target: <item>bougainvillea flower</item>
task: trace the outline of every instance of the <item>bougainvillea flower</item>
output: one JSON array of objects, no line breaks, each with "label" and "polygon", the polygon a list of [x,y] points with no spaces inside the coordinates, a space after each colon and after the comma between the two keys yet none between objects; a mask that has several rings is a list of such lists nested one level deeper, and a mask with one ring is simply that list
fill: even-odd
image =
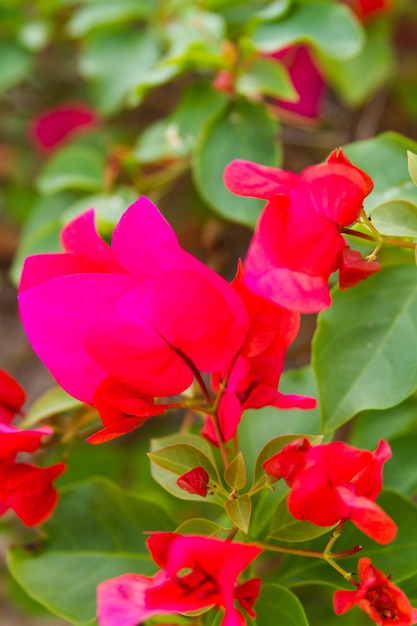
[{"label": "bougainvillea flower", "polygon": [[292,83],[298,94],[299,98],[297,102],[291,102],[278,99],[274,103],[280,108],[303,117],[303,118],[316,119],[319,115],[325,88],[325,83],[312,57],[312,55],[308,47],[304,45],[294,45],[277,51],[268,56],[275,59],[285,66],[288,71]]},{"label": "bougainvillea flower", "polygon": [[307,313],[317,312],[331,304],[328,283],[329,276],[342,265],[342,254],[347,245],[340,231],[357,220],[361,212],[364,199],[374,187],[368,175],[350,163],[341,150],[332,152],[325,163],[308,167],[299,176],[287,171],[240,160],[232,161],[224,171],[225,184],[233,193],[267,199],[268,203],[262,213],[244,263],[246,284],[254,291],[291,310]]},{"label": "bougainvillea flower", "polygon": [[15,379],[11,377],[8,373],[1,369],[0,370],[0,423],[9,424],[17,414],[21,413],[22,407],[26,398],[26,394],[24,390]]},{"label": "bougainvillea flower", "polygon": [[363,532],[381,544],[386,544],[394,540],[397,530],[396,523],[374,502],[382,489],[382,465],[392,456],[388,443],[382,440],[374,452],[356,448],[341,442],[334,442],[312,446],[306,438],[292,442],[263,464],[264,470],[272,477],[283,478],[291,489],[288,499],[288,508],[293,517],[303,521],[307,520],[319,526],[332,526],[340,521],[349,519]]},{"label": "bougainvillea flower", "polygon": [[[239,349],[245,336],[248,324],[246,311],[232,287],[218,275],[181,248],[173,230],[150,201],[142,197],[127,210],[114,230],[111,248],[98,236],[94,226],[94,213],[90,211],[75,220],[65,228],[62,234],[63,253],[33,256],[26,260],[21,281],[19,298],[22,321],[32,346],[63,388],[77,399],[94,404],[96,389],[110,377],[127,386],[144,400],[148,396],[164,397],[181,393],[192,383],[196,371],[215,371],[222,368]],[[149,416],[149,402],[145,414],[137,417]]]},{"label": "bougainvillea flower", "polygon": [[54,108],[43,112],[31,123],[30,133],[33,140],[40,149],[47,150],[52,150],[60,145],[67,139],[80,131],[90,129],[96,126],[98,122],[98,117],[95,111],[83,104],[64,104]]},{"label": "bougainvillea flower", "polygon": [[42,523],[52,514],[59,496],[52,483],[66,468],[65,464],[59,463],[45,468],[41,468],[31,464],[23,463],[0,462],[0,515],[11,508],[26,526],[32,526]]},{"label": "bougainvillea flower", "polygon": [[[255,293],[245,285],[243,269],[240,262],[237,274],[232,284],[248,312],[249,328],[246,337],[239,354],[223,372],[217,373],[212,377],[212,385],[216,392],[223,389],[218,409],[219,426],[225,442],[233,438],[244,410],[273,406],[286,409],[293,408],[313,409],[317,403],[314,398],[278,392],[278,388],[287,350],[298,334],[300,315],[281,306]],[[208,415],[202,434],[213,443],[217,441],[210,417]]]},{"label": "bougainvillea flower", "polygon": [[199,495],[203,497],[207,497],[209,479],[209,475],[203,467],[199,466],[187,472],[178,478],[176,482],[179,487],[191,494]]},{"label": "bougainvillea flower", "polygon": [[202,536],[182,536],[175,533],[156,533],[149,538],[147,542],[152,558],[161,569],[154,577],[129,574],[102,582],[98,587],[98,621],[101,626],[134,626],[155,615],[182,613],[200,610],[214,606],[224,608],[223,626],[243,626],[245,622],[244,616],[234,605],[235,600],[254,617],[253,606],[259,591],[260,583],[257,579],[239,585],[237,580],[242,571],[263,551],[254,545],[229,542]]},{"label": "bougainvillea flower", "polygon": [[411,626],[417,623],[417,609],[412,608],[410,603],[404,592],[399,588],[385,575],[373,566],[370,558],[362,557],[358,563],[358,570],[360,581],[355,591],[337,590],[333,596],[334,608],[337,615],[341,615],[356,605],[361,609],[379,626]]}]

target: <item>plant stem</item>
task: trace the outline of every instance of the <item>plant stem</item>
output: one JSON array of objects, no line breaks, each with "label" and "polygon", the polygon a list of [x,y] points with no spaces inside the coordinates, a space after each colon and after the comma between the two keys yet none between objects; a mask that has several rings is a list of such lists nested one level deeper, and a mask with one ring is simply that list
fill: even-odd
[{"label": "plant stem", "polygon": [[348,228],[344,228],[340,230],[344,234],[360,238],[372,242],[382,241],[383,244],[385,244],[399,247],[415,249],[417,245],[415,242],[405,241],[401,239],[391,237],[384,235],[379,234],[379,236],[367,234],[360,231],[356,231],[352,229]]}]

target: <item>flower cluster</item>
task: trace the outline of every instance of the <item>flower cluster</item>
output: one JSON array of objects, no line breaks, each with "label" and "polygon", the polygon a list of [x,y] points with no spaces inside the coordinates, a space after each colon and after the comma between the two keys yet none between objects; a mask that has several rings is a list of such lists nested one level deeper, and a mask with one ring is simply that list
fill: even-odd
[{"label": "flower cluster", "polygon": [[220,607],[225,611],[222,626],[242,626],[244,617],[234,605],[236,601],[251,617],[255,617],[253,606],[259,592],[260,579],[252,579],[240,584],[236,581],[239,576],[262,551],[258,546],[193,535],[184,536],[174,533],[156,533],[151,535],[147,541],[148,548],[154,561],[161,569],[152,577],[133,574],[128,574],[102,582],[98,588],[98,618],[100,626],[134,626],[153,616],[169,613],[183,613],[207,609],[213,606]]},{"label": "flower cluster", "polygon": [[[236,193],[268,199],[243,264],[239,262],[236,277],[230,284],[182,248],[169,224],[149,200],[143,196],[128,208],[114,230],[110,246],[96,232],[93,209],[79,216],[62,230],[62,253],[36,255],[26,260],[19,289],[19,305],[23,324],[32,346],[61,386],[70,394],[97,409],[104,427],[87,439],[91,443],[101,443],[139,428],[146,420],[171,408],[191,408],[205,417],[201,434],[220,448],[226,476],[230,461],[226,443],[235,438],[243,411],[268,406],[313,409],[316,399],[280,393],[279,384],[287,351],[299,331],[300,312],[315,312],[330,305],[329,276],[338,269],[340,288],[351,287],[381,268],[349,248],[342,229],[359,219],[363,201],[374,185],[368,175],[349,162],[342,151],[333,151],[325,163],[307,168],[300,175],[244,161],[233,161],[224,172],[227,186]],[[261,586],[258,578],[238,584],[238,577],[263,550],[258,546],[194,535],[155,533],[146,541],[152,558],[160,570],[152,577],[132,573],[102,582],[98,588],[98,621],[101,626],[132,626],[162,614],[200,612],[214,606],[224,610],[222,626],[242,626],[246,622],[236,603],[254,618],[254,604]],[[392,454],[388,444],[382,440],[374,452],[358,449],[341,442],[313,445],[304,436],[290,443],[262,464],[269,478],[261,487],[283,478],[289,487],[288,508],[293,517],[325,528],[349,520],[381,545],[394,540],[398,526],[375,502],[382,488],[382,467]],[[343,613],[356,603],[373,617],[385,615],[393,618],[415,615],[387,579],[369,564],[360,566],[361,583],[354,592],[342,591],[335,593],[335,612]],[[5,474],[3,492],[17,484],[19,471],[29,475],[29,466],[14,464],[17,451],[36,451],[41,438],[52,431],[47,427],[25,432],[9,425],[25,398],[11,387],[2,408],[5,458],[0,467]],[[56,495],[49,482],[64,469],[62,464],[43,470],[33,468],[49,481],[47,490],[35,490],[39,507],[30,509],[32,517],[11,499],[3,500],[28,524],[43,520],[51,511]],[[178,477],[176,486],[191,494],[206,497],[215,489],[205,468],[196,464]],[[242,527],[224,507],[234,525],[229,538]],[[19,491],[18,499],[34,493],[33,487]],[[240,499],[239,487],[233,488],[229,501]]]},{"label": "flower cluster", "polygon": [[396,523],[374,502],[382,489],[382,466],[391,456],[391,451],[387,442],[381,441],[374,453],[339,442],[334,442],[312,446],[307,439],[298,439],[286,446],[279,452],[264,462],[263,467],[267,474],[276,479],[283,478],[291,489],[288,499],[288,509],[296,519],[309,521],[319,526],[332,526],[343,520],[350,520],[363,532],[381,544],[386,544],[394,540],[397,530]]},{"label": "flower cluster", "polygon": [[51,515],[57,500],[57,493],[51,483],[65,470],[65,464],[59,463],[44,469],[30,463],[17,462],[17,454],[22,453],[31,453],[38,450],[44,437],[52,434],[52,429],[46,426],[30,430],[26,430],[10,424],[20,412],[25,401],[25,392],[17,382],[4,371],[0,369],[0,434],[1,438],[0,457],[0,516],[11,508],[26,526],[34,526],[44,521]]},{"label": "flower cluster", "polygon": [[93,443],[102,442],[135,429],[152,415],[157,415],[174,404],[155,404],[155,399],[181,394],[203,373],[212,373],[214,388],[227,377],[228,385],[221,404],[222,433],[226,441],[234,436],[243,408],[272,405],[314,407],[314,400],[278,394],[277,389],[286,350],[296,335],[300,316],[247,291],[240,274],[232,285],[181,248],[173,231],[154,205],[143,196],[127,210],[114,230],[111,248],[100,238],[95,230],[93,210],[89,211],[73,221],[62,232],[63,253],[33,256],[26,260],[21,281],[19,298],[22,321],[34,349],[63,388],[81,401],[96,405],[105,428],[89,439]]},{"label": "flower cluster", "polygon": [[291,172],[240,160],[233,161],[225,170],[224,177],[226,186],[233,192],[239,195],[256,197],[269,200],[260,218],[244,262],[246,284],[250,289],[291,310],[306,313],[317,312],[329,306],[331,302],[328,285],[330,274],[339,269],[339,282],[342,289],[352,286],[381,269],[378,263],[364,260],[359,253],[350,249],[340,231],[357,220],[361,212],[364,199],[373,189],[373,182],[366,173],[352,165],[340,149],[332,152],[325,163],[308,167],[299,175]]}]

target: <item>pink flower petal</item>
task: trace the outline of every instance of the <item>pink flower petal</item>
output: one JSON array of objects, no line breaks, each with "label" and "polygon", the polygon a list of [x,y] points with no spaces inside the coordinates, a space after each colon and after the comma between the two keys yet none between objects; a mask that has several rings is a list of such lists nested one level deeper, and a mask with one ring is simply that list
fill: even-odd
[{"label": "pink flower petal", "polygon": [[31,341],[32,347],[61,386],[69,393],[81,401],[93,403],[95,388],[109,375],[86,351],[84,342],[89,329],[105,314],[109,312],[114,304],[137,282],[133,276],[120,274],[76,274],[53,279],[21,293],[19,297],[20,312],[24,328]]},{"label": "pink flower petal", "polygon": [[[153,275],[133,289],[92,327],[86,338],[87,351],[104,367],[109,374],[142,393],[157,397],[175,395],[185,390],[191,383],[194,377],[193,366],[201,371],[214,371],[229,362],[240,346],[247,326],[246,317],[243,326],[239,311],[236,319],[235,311],[228,306],[223,295],[199,274],[182,270]],[[213,324],[213,311],[216,311],[216,324]]]}]

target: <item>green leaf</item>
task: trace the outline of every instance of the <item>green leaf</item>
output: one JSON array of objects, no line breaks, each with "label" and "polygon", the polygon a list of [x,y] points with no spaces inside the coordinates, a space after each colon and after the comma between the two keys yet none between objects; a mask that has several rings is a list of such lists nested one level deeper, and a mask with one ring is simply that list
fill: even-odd
[{"label": "green leaf", "polygon": [[153,0],[120,0],[116,3],[111,0],[99,0],[101,1],[83,7],[77,10],[73,15],[67,25],[67,30],[69,34],[75,37],[81,37],[85,35],[92,29],[108,25],[112,25],[122,22],[143,18],[149,18],[155,8]]},{"label": "green leaf", "polygon": [[85,46],[80,62],[80,73],[92,83],[93,93],[97,107],[102,113],[107,114],[113,113],[125,103],[135,87],[140,81],[142,75],[146,75],[155,65],[159,57],[159,41],[151,31],[144,31],[128,28],[121,28],[114,30],[94,32],[86,41]]},{"label": "green leaf", "polygon": [[364,409],[381,409],[394,406],[410,395],[417,386],[417,269],[413,266],[394,266],[385,268],[381,273],[373,276],[353,289],[343,292],[333,290],[333,307],[320,313],[317,332],[313,342],[313,366],[317,379],[324,431],[332,431]]},{"label": "green leaf", "polygon": [[184,522],[177,528],[175,532],[185,535],[191,534],[191,535],[195,534],[207,536],[218,537],[224,532],[224,528],[212,521],[204,518],[194,518]]},{"label": "green leaf", "polygon": [[372,209],[370,214],[374,225],[381,234],[389,235],[399,237],[417,237],[417,205],[407,200],[391,200],[379,205]]},{"label": "green leaf", "polygon": [[224,504],[225,508],[228,515],[233,524],[243,532],[248,533],[250,522],[252,506],[251,504],[251,500],[247,494],[244,494],[237,499],[227,500]]},{"label": "green leaf", "polygon": [[360,51],[364,42],[364,35],[362,29],[350,10],[344,6],[323,2],[309,1],[311,2],[296,4],[291,11],[278,21],[262,23],[256,27],[252,37],[254,45],[262,52],[273,52],[299,42],[307,43],[318,50],[322,55],[335,59],[344,59],[352,57]]},{"label": "green leaf", "polygon": [[55,153],[45,165],[42,170],[38,179],[38,187],[41,193],[47,195],[51,195],[64,190],[73,189],[91,192],[102,190],[105,164],[105,155],[97,148],[83,144],[72,144],[61,149]]},{"label": "green leaf", "polygon": [[277,130],[276,122],[269,118],[263,107],[244,100],[239,99],[211,123],[206,126],[201,143],[198,147],[193,164],[193,175],[198,191],[211,208],[227,219],[250,226],[254,226],[264,203],[258,199],[237,197],[227,190],[223,182],[223,172],[226,166],[234,159],[245,159],[272,166],[279,166],[277,147],[274,142]]},{"label": "green leaf", "polygon": [[227,97],[222,93],[216,90],[207,83],[197,82],[185,90],[176,109],[168,117],[149,126],[139,138],[133,152],[133,158],[144,163],[156,161],[162,159],[184,157],[192,152],[207,123],[221,112],[227,101]]},{"label": "green leaf", "polygon": [[34,426],[45,419],[68,411],[72,411],[83,406],[83,403],[69,395],[60,387],[54,387],[38,398],[31,406],[24,419],[19,426],[23,428],[29,428]]},{"label": "green leaf", "polygon": [[384,410],[373,410],[365,411],[358,415],[352,424],[352,428],[349,435],[349,443],[355,446],[371,449],[376,447],[380,439],[390,439],[413,428],[417,419],[417,397],[413,394],[398,405]]},{"label": "green leaf", "polygon": [[157,465],[162,468],[179,476],[184,474],[196,467],[203,467],[209,475],[210,479],[216,483],[220,483],[220,478],[215,467],[207,456],[196,447],[187,443],[178,443],[158,450],[153,452],[148,453],[149,458]]},{"label": "green leaf", "polygon": [[265,472],[262,467],[264,462],[279,452],[284,447],[293,441],[302,438],[306,438],[313,444],[317,444],[321,442],[323,438],[320,435],[316,436],[301,434],[293,434],[291,435],[282,435],[274,438],[267,443],[260,451],[256,460],[254,475],[254,484],[260,481],[265,476]]},{"label": "green leaf", "polygon": [[299,98],[298,94],[293,85],[286,69],[283,65],[276,61],[266,58],[257,58],[244,73],[240,74],[236,83],[236,88],[237,92],[249,98],[254,98],[260,95],[266,95],[296,102]]},{"label": "green leaf", "polygon": [[8,566],[13,576],[29,595],[52,612],[74,624],[87,624],[93,620],[96,612],[96,588],[99,582],[126,573],[152,574],[156,568],[150,558],[145,544],[146,536],[143,532],[153,530],[164,531],[172,530],[173,525],[167,513],[156,504],[143,500],[135,494],[123,491],[110,482],[96,478],[87,482],[73,485],[64,490],[54,516],[44,525],[46,536],[40,543],[24,548],[13,547],[8,554]]},{"label": "green leaf", "polygon": [[19,46],[12,41],[0,41],[0,93],[18,84],[28,76],[31,70],[33,61],[30,53]]},{"label": "green leaf", "polygon": [[221,46],[224,40],[226,27],[224,19],[221,15],[193,7],[179,15],[181,19],[173,20],[166,25],[165,34],[172,45],[163,59],[164,63],[177,65],[182,70],[194,69],[199,70],[203,67],[216,68],[221,68],[224,64]]},{"label": "green leaf", "polygon": [[[178,476],[199,465],[205,468],[214,483],[221,484],[210,446],[203,438],[196,435],[181,434],[151,440],[151,452],[147,454],[154,461],[151,465],[151,473],[154,480],[170,493],[179,499],[209,502],[223,505],[223,500],[215,494],[204,499],[199,495],[190,494],[177,486],[176,482]],[[181,454],[176,460],[176,451],[170,450],[166,453],[166,449],[174,446],[186,446],[185,451],[188,464],[195,463],[191,466],[184,464],[184,458]],[[169,457],[173,454],[173,458]]]},{"label": "green leaf", "polygon": [[391,438],[390,443],[393,455],[389,462],[384,468],[384,486],[395,490],[406,496],[413,497],[417,492],[417,476],[415,470],[415,466],[417,439],[417,435],[411,432]]},{"label": "green leaf", "polygon": [[318,526],[310,522],[297,520],[290,514],[287,504],[287,496],[284,496],[278,503],[272,515],[268,536],[273,539],[286,542],[303,542],[323,535],[330,532],[333,526],[325,527]]},{"label": "green leaf", "polygon": [[224,473],[224,477],[226,482],[233,490],[238,491],[244,487],[246,483],[246,470],[243,456],[241,451],[235,458],[226,468]]},{"label": "green leaf", "polygon": [[415,186],[416,184],[417,187],[417,155],[410,151],[407,151],[408,164],[408,168],[410,176]]},{"label": "green leaf", "polygon": [[[266,407],[258,410],[248,410],[244,412],[239,427],[239,441],[245,460],[246,467],[249,473],[255,465],[259,450],[267,445],[269,441],[280,435],[287,436],[293,434],[298,437],[299,433],[316,434],[321,432],[319,408],[312,410],[292,409],[288,410],[271,407]],[[317,396],[317,389],[313,372],[311,366],[284,372],[281,378],[279,388],[282,393],[291,393],[300,395]]]},{"label": "green leaf", "polygon": [[357,166],[366,171],[372,177],[375,187],[371,194],[366,198],[364,204],[365,210],[369,212],[375,207],[385,202],[393,199],[397,200],[401,199],[417,203],[417,191],[409,176],[407,158],[407,149],[417,153],[417,143],[397,133],[387,132],[374,138],[357,142],[344,146],[344,150],[349,159]]},{"label": "green leaf", "polygon": [[390,24],[384,20],[377,20],[370,24],[366,31],[366,39],[363,47],[359,53],[348,59],[340,60],[323,58],[320,64],[329,83],[334,87],[347,105],[352,107],[356,107],[362,104],[393,76],[395,69],[394,52],[390,43]]},{"label": "green leaf", "polygon": [[286,588],[275,583],[262,584],[259,596],[255,604],[256,614],[256,623],[260,626],[265,626],[271,623],[280,624],[287,626],[308,626],[308,622],[303,608],[297,597],[290,591]]}]

